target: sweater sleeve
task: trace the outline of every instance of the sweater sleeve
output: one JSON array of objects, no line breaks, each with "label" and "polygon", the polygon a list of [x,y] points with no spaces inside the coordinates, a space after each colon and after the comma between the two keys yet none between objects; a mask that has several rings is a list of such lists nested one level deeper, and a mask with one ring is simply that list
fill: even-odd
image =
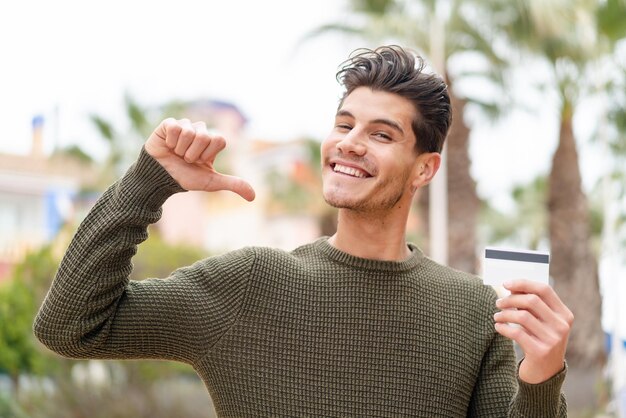
[{"label": "sweater sleeve", "polygon": [[200,261],[191,266],[177,270],[169,278],[138,281],[128,280],[132,269],[131,259],[138,245],[148,237],[147,226],[160,218],[162,205],[171,194],[184,191],[159,163],[142,150],[136,163],[132,165],[124,176],[103,194],[80,225],[64,256],[48,293],[35,319],[33,332],[44,345],[61,355],[74,358],[117,358],[122,359],[143,358],[166,359],[192,363],[204,354],[215,343],[234,321],[243,301],[254,259],[254,250],[245,249]]},{"label": "sweater sleeve", "polygon": [[[548,380],[539,384],[529,384],[524,382],[519,378],[518,369],[515,365],[515,354],[512,341],[494,331],[492,340],[482,362],[480,372],[470,405],[468,416],[475,417],[502,417],[519,418],[523,417],[552,418],[567,418],[567,405],[561,387],[565,377],[565,369]],[[492,304],[495,313],[495,296]],[[489,325],[493,330],[493,319]],[[490,316],[492,319],[493,311]]]},{"label": "sweater sleeve", "polygon": [[522,381],[518,375],[517,379],[518,385],[518,389],[512,403],[509,415],[511,417],[550,417],[567,418],[567,405],[566,400],[561,388],[565,378],[567,368],[564,364],[564,368],[558,373],[546,381],[539,384],[530,384]]}]

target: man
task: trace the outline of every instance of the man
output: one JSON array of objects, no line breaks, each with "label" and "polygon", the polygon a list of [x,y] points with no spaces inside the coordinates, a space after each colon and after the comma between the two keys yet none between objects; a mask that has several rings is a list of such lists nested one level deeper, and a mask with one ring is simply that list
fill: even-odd
[{"label": "man", "polygon": [[[566,416],[566,406],[560,390],[565,375],[564,356],[572,315],[550,287],[522,280],[509,283],[511,295],[496,301],[495,292],[476,277],[436,264],[405,240],[406,222],[414,192],[430,182],[440,166],[440,152],[452,118],[447,88],[438,76],[425,72],[423,61],[399,47],[383,47],[351,56],[337,75],[345,88],[333,128],[322,146],[324,198],[339,210],[337,234],[287,252],[266,248],[246,248],[203,260],[174,272],[168,279],[128,281],[135,246],[147,238],[146,227],[159,219],[162,204],[172,194],[186,190],[230,190],[251,201],[256,194],[244,180],[215,172],[213,162],[226,143],[223,138],[209,134],[202,123],[169,119],[162,122],[148,139],[138,159],[128,172],[105,192],[78,229],[34,324],[36,336],[53,351],[73,358],[158,358],[191,363],[206,385],[220,416],[308,416],[539,417]],[[511,338],[518,343],[526,355],[517,369]]]}]

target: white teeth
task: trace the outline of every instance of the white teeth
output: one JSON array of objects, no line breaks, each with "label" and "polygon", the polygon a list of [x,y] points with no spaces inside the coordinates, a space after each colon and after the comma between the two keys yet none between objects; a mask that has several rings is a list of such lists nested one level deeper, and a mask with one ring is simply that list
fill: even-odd
[{"label": "white teeth", "polygon": [[344,166],[336,163],[333,169],[335,172],[339,172],[345,174],[355,177],[362,178],[366,177],[366,174],[360,170],[350,167]]}]

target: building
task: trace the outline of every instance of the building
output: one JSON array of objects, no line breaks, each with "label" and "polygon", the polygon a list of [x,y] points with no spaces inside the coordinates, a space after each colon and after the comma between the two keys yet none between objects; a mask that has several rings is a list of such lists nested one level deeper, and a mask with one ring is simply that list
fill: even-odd
[{"label": "building", "polygon": [[[292,186],[311,196],[321,199],[320,174],[312,171],[306,141],[297,140],[286,142],[251,140],[245,134],[246,118],[235,105],[223,101],[199,100],[185,104],[184,115],[193,120],[203,120],[227,139],[228,145],[216,161],[216,168],[221,172],[241,177],[250,182],[257,193],[256,201],[248,202],[231,192],[206,193],[200,192],[179,193],[168,199],[164,205],[162,217],[156,225],[163,239],[169,243],[200,247],[214,254],[250,245],[269,246],[289,250],[316,238],[322,233],[320,219],[327,215],[318,201],[297,211],[286,207],[268,183],[269,176],[279,177]],[[98,184],[98,178],[103,174],[92,164],[85,164],[68,156],[43,154],[43,119],[37,116],[33,121],[33,145],[29,155],[0,154],[0,278],[5,277],[13,265],[21,261],[26,253],[50,241],[65,223],[77,224],[91,207],[101,192],[85,193],[85,187]]]},{"label": "building", "polygon": [[305,144],[301,141],[282,142],[253,140],[246,137],[245,128],[247,119],[235,105],[222,101],[200,100],[186,104],[185,116],[192,120],[203,120],[227,139],[228,145],[215,162],[218,171],[241,177],[251,183],[257,194],[255,202],[248,202],[233,193],[223,192],[209,194],[200,192],[189,192],[172,196],[164,205],[162,218],[157,225],[164,238],[171,243],[183,243],[201,246],[213,254],[250,245],[271,246],[288,250],[316,238],[321,233],[315,213],[295,213],[287,211],[276,211],[272,202],[273,196],[267,184],[269,172],[276,172],[293,180],[301,163],[306,157]]},{"label": "building", "polygon": [[0,154],[0,280],[6,276],[14,264],[20,261],[29,250],[39,247],[55,236],[64,223],[73,217],[75,199],[84,184],[94,179],[95,175],[94,168],[84,164],[73,158],[66,156],[47,157],[43,152],[43,140],[42,135],[43,121],[42,117],[34,117],[33,122],[33,146],[30,154],[22,155]]}]

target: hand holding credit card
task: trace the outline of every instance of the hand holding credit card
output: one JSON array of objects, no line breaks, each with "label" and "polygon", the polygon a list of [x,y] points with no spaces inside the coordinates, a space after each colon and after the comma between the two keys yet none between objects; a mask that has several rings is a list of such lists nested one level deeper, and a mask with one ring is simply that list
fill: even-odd
[{"label": "hand holding credit card", "polygon": [[484,284],[494,286],[502,286],[504,282],[520,279],[524,279],[549,284],[549,261],[550,257],[549,252],[534,251],[528,250],[519,250],[491,247],[486,247],[483,262],[483,278]]},{"label": "hand holding credit card", "polygon": [[485,251],[483,263],[483,284],[493,286],[498,298],[495,303],[496,311],[493,315],[495,330],[499,334],[516,342],[523,353],[523,361],[519,363],[518,374],[520,380],[532,384],[542,383],[565,370],[565,352],[574,317],[572,313],[559,297],[549,283],[549,268],[550,254],[546,252],[488,247]]}]

